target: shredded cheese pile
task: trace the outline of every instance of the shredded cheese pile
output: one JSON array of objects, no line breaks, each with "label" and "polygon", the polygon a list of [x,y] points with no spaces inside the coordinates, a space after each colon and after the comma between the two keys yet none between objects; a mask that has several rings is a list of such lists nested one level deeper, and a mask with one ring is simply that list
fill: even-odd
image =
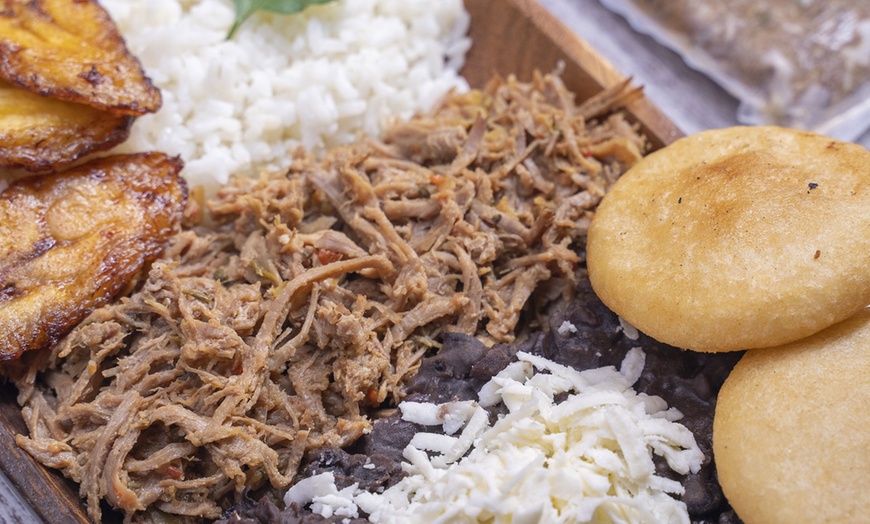
[{"label": "shredded cheese pile", "polygon": [[[677,422],[683,415],[660,398],[633,391],[644,365],[644,353],[637,347],[628,353],[619,370],[611,367],[579,371],[530,354],[519,353],[517,359],[481,389],[478,402],[458,401],[439,405],[405,402],[400,405],[403,419],[430,426],[441,425],[444,433],[417,433],[404,452],[406,477],[381,494],[359,491],[355,485],[339,491],[330,472],[300,481],[287,492],[285,503],[310,504],[313,511],[327,517],[337,516],[358,517],[361,511],[374,523],[440,522],[553,523],[571,522],[610,523],[689,523],[686,505],[670,495],[684,493],[681,483],[656,475],[652,453],[662,456],[676,473],[698,472],[704,457],[690,431]],[[504,403],[508,413],[491,425],[484,407]]]}]

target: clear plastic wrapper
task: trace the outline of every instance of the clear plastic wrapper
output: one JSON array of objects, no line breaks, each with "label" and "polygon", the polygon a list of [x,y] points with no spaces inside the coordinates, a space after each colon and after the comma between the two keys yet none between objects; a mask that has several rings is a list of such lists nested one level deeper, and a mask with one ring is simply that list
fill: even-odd
[{"label": "clear plastic wrapper", "polygon": [[847,141],[855,140],[870,127],[870,0],[600,0],[606,7],[626,18],[636,31],[646,34],[680,54],[690,66],[706,74],[742,102],[737,119],[745,124],[772,124],[811,130]]}]

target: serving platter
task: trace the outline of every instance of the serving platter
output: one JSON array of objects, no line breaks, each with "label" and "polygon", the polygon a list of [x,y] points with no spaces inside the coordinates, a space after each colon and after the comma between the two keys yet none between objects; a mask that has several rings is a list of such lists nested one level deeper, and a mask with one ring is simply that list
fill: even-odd
[{"label": "serving platter", "polygon": [[[559,21],[535,0],[464,0],[471,19],[469,32],[472,42],[462,73],[472,87],[482,87],[496,74],[503,76],[515,75],[521,80],[529,80],[535,71],[547,72],[563,67],[562,80],[580,101],[623,81],[625,77],[588,44]],[[76,485],[57,472],[43,467],[16,445],[14,435],[27,431],[16,401],[14,386],[0,384],[0,468],[25,500],[46,524],[90,523]],[[680,130],[657,108],[648,99],[640,98],[626,108],[629,114],[642,128],[655,150],[682,136]],[[120,515],[104,510],[104,522],[121,522]]]}]

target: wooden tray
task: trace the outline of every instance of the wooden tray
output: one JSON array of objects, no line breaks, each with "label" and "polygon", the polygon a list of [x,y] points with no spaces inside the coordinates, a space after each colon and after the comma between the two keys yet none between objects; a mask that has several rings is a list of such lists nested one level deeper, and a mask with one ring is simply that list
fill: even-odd
[{"label": "wooden tray", "polygon": [[[496,73],[505,76],[513,73],[521,80],[529,80],[535,70],[550,72],[560,63],[564,64],[563,81],[579,100],[587,98],[626,79],[585,42],[578,37],[534,0],[464,0],[472,18],[470,33],[472,45],[462,73],[473,87],[481,87]],[[46,524],[90,523],[76,486],[56,471],[45,469],[15,444],[14,435],[27,431],[15,399],[16,392],[11,385],[0,385],[0,468]],[[639,99],[627,108],[631,116],[640,124],[656,149],[683,135],[663,114],[646,99]],[[104,507],[104,522],[121,522],[120,516]]]}]

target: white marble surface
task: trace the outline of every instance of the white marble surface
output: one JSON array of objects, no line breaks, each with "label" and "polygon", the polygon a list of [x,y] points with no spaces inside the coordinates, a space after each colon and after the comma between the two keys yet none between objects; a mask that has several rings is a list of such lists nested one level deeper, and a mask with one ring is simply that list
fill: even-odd
[{"label": "white marble surface", "polygon": [[[650,38],[634,33],[622,19],[606,10],[595,0],[538,0],[568,26],[597,49],[623,73],[634,78],[636,82],[644,87],[646,95],[686,134],[709,128],[722,127],[736,124],[737,101],[704,76],[691,69],[674,53],[660,46]],[[6,477],[0,473],[0,523],[20,524],[39,523],[39,518],[24,501]],[[866,147],[870,147],[870,132],[858,140]]]},{"label": "white marble surface", "polygon": [[41,520],[31,507],[27,504],[18,492],[10,482],[6,475],[0,472],[0,523],[5,524],[40,524]]},{"label": "white marble surface", "polygon": [[[729,126],[738,124],[736,117],[738,102],[705,76],[688,67],[677,54],[661,46],[648,36],[636,34],[623,19],[602,7],[598,0],[538,0],[564,23],[594,47],[620,71],[631,77],[644,88],[646,95],[686,134],[706,129]],[[870,149],[870,131],[856,141]]]}]

